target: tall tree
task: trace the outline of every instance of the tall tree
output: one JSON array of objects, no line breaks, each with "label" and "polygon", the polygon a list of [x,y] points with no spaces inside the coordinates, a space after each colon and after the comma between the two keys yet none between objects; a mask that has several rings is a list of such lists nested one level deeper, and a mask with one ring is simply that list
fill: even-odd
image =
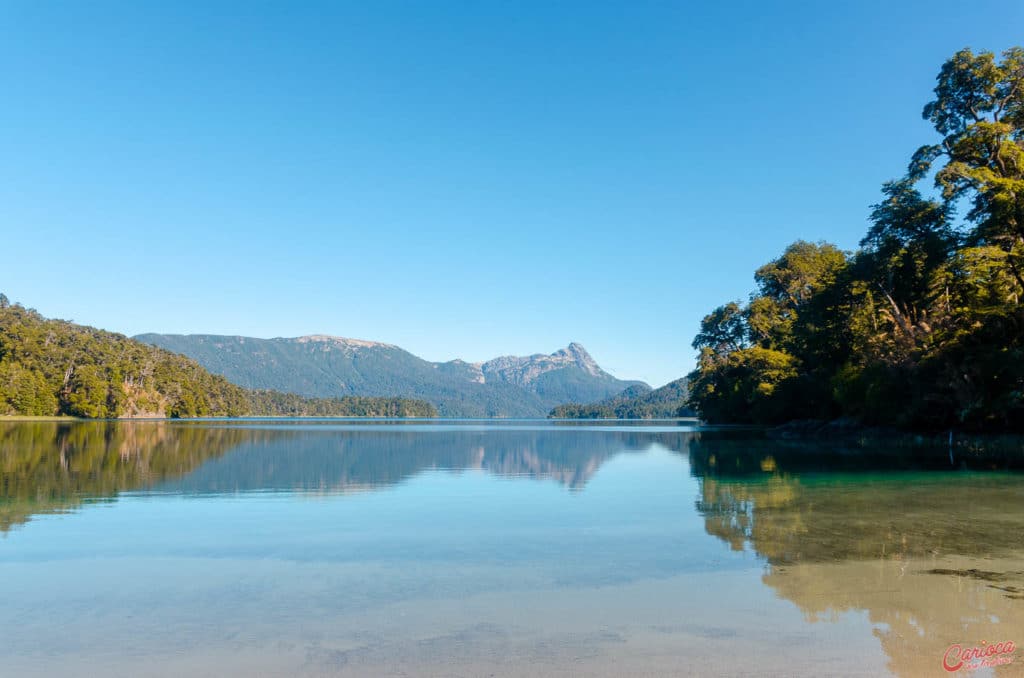
[{"label": "tall tree", "polygon": [[[755,274],[758,290],[745,308],[723,307],[706,318],[695,345],[702,350],[697,371],[691,374],[691,404],[712,421],[770,422],[809,416],[850,415],[869,423],[934,428],[960,426],[979,429],[1024,430],[1024,154],[1024,49],[1012,48],[998,59],[990,52],[958,51],[940,68],[933,100],[923,110],[942,140],[918,149],[904,178],[883,184],[883,199],[871,208],[871,227],[850,259],[830,246],[797,242]],[[744,327],[754,348],[730,347],[725,329]],[[918,186],[931,175],[939,192],[934,198],[923,195]],[[970,206],[963,222],[953,221],[957,206]]]},{"label": "tall tree", "polygon": [[969,245],[996,245],[1007,254],[1004,263],[1019,288],[1016,303],[1020,303],[1020,292],[1024,290],[1024,49],[1015,47],[1005,51],[998,62],[992,52],[974,53],[969,49],[962,49],[944,64],[938,76],[934,99],[925,106],[923,115],[943,137],[939,143],[923,146],[915,153],[908,171],[908,179],[916,182],[932,171],[947,207],[965,199],[972,205],[967,217],[973,226],[967,234]]}]

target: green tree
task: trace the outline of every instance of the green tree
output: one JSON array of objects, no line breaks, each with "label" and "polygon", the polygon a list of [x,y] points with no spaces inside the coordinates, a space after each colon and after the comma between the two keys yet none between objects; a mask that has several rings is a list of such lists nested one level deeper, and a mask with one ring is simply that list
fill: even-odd
[{"label": "green tree", "polygon": [[[933,99],[923,111],[942,139],[918,149],[904,178],[883,184],[883,200],[871,208],[871,226],[855,254],[848,258],[830,245],[798,242],[754,274],[758,287],[746,308],[722,307],[705,319],[694,345],[701,350],[697,371],[691,375],[691,402],[704,416],[716,421],[773,421],[810,416],[854,415],[867,423],[929,428],[1024,429],[1024,164],[1024,50],[1014,47],[997,59],[993,53],[960,50],[941,67]],[[752,348],[724,340],[741,332],[755,347],[772,353],[755,355]],[[918,185],[933,174],[936,197],[923,195]],[[963,202],[970,207],[963,222],[954,222],[955,208]]]},{"label": "green tree", "polygon": [[789,246],[780,257],[757,270],[754,277],[760,291],[752,299],[747,311],[749,325],[754,341],[763,347],[799,354],[803,349],[797,327],[801,321],[806,324],[814,320],[813,316],[803,317],[821,292],[834,284],[847,262],[846,255],[832,244],[797,241]]},{"label": "green tree", "polygon": [[789,417],[789,399],[784,396],[788,383],[798,376],[796,359],[785,353],[756,346],[735,351],[724,357],[709,360],[709,354],[703,354],[698,370],[690,375],[690,404],[694,406],[702,418],[713,423],[777,423]]},{"label": "green tree", "polygon": [[914,155],[908,173],[908,180],[918,181],[934,170],[936,183],[946,204],[951,206],[960,200],[968,200],[972,206],[967,218],[974,226],[968,233],[969,243],[999,246],[1007,255],[1003,263],[1016,282],[1018,299],[1024,286],[1024,135],[1024,49],[1015,47],[1004,52],[999,62],[990,51],[974,55],[970,49],[960,50],[942,66],[935,89],[935,99],[926,105],[923,115],[943,137],[940,143],[922,146]]},{"label": "green tree", "polygon": [[692,344],[695,349],[701,350],[706,349],[717,355],[723,356],[746,347],[748,343],[748,331],[744,311],[737,302],[730,302],[714,310],[702,320],[701,327]]},{"label": "green tree", "polygon": [[111,416],[107,408],[108,394],[108,384],[101,370],[93,365],[83,365],[75,369],[64,396],[65,409],[67,413],[76,416],[91,418],[101,418]]}]

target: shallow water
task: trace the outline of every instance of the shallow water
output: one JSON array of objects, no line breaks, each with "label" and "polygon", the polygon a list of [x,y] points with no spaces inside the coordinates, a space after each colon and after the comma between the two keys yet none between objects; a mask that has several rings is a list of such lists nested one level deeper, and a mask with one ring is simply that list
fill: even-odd
[{"label": "shallow water", "polygon": [[[940,675],[947,647],[1024,641],[1024,480],[1018,459],[900,446],[858,448],[770,441],[757,431],[701,429],[671,421],[650,425],[532,422],[211,421],[108,423],[0,423],[0,675],[224,676],[426,675]],[[1020,651],[1004,656],[1014,662],[972,675],[1023,675]]]}]

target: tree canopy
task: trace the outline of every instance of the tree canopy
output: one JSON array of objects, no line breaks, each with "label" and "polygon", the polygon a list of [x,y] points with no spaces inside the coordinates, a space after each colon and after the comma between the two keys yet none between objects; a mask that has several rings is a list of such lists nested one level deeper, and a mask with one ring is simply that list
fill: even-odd
[{"label": "tree canopy", "polygon": [[697,370],[690,375],[691,403],[703,417],[713,422],[776,423],[793,419],[850,416],[871,424],[924,428],[958,427],[982,430],[1024,429],[1024,181],[1024,50],[1016,46],[1000,55],[963,49],[942,65],[932,99],[922,114],[932,124],[940,139],[915,151],[905,175],[882,185],[883,199],[871,208],[871,226],[856,252],[846,253],[827,243],[796,242],[754,275],[758,288],[746,303],[731,302],[708,314],[693,344],[700,352]]}]

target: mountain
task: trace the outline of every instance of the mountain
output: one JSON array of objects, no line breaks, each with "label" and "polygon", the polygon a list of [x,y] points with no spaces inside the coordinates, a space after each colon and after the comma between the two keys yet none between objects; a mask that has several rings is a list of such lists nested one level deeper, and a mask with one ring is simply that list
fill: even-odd
[{"label": "mountain", "polygon": [[397,396],[421,399],[435,404],[442,416],[471,417],[543,417],[554,405],[570,402],[581,403],[607,398],[638,382],[622,381],[603,371],[581,345],[574,343],[550,355],[538,354],[526,357],[503,356],[480,364],[461,361],[429,362],[391,344],[323,335],[266,339],[237,336],[142,334],[135,339],[193,358],[208,370],[244,387],[285,391],[311,397],[366,396]]},{"label": "mountain", "polygon": [[204,369],[193,359],[116,334],[62,320],[48,319],[33,310],[11,303],[0,293],[0,415],[56,416],[67,415],[89,418],[229,416],[253,415],[322,416],[435,416],[437,411],[429,403],[389,397],[313,399],[266,390],[246,390]]},{"label": "mountain", "polygon": [[685,376],[654,390],[644,385],[632,386],[612,398],[588,404],[563,404],[551,410],[548,417],[555,418],[588,419],[612,418],[617,419],[649,419],[694,416],[687,403],[689,390]]}]

